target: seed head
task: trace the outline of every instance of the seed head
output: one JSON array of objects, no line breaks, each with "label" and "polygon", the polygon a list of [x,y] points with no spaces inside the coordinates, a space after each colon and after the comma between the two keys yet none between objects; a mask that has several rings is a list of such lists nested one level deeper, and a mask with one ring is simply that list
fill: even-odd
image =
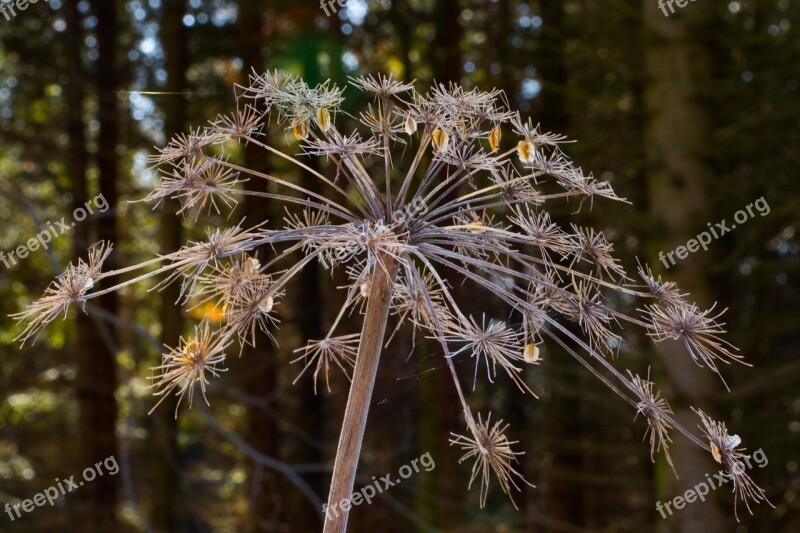
[{"label": "seed head", "polygon": [[511,449],[519,441],[509,441],[505,434],[509,424],[503,425],[501,420],[491,425],[491,412],[484,423],[479,415],[477,423],[473,422],[470,426],[471,433],[469,437],[451,433],[450,444],[459,446],[464,453],[458,463],[470,460],[474,461],[469,485],[470,489],[475,479],[480,479],[480,505],[482,509],[485,505],[492,474],[496,477],[503,492],[507,494],[516,508],[516,504],[510,492],[511,486],[519,492],[523,483],[534,488],[515,467],[517,455],[524,455],[524,452],[516,452]]}]

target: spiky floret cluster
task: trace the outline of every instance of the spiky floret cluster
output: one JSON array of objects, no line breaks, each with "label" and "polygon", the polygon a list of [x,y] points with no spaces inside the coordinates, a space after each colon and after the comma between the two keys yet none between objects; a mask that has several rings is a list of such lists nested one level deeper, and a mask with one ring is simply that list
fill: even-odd
[{"label": "spiky floret cluster", "polygon": [[767,498],[764,490],[758,486],[746,472],[745,460],[749,463],[749,456],[744,453],[746,448],[740,447],[741,439],[738,435],[730,435],[725,424],[714,420],[701,410],[694,409],[701,419],[702,424],[701,429],[708,443],[712,456],[716,462],[722,465],[725,473],[732,481],[735,506],[735,513],[738,521],[738,514],[737,505],[739,501],[743,501],[751,515],[750,502],[758,503],[765,501],[772,506]]},{"label": "spiky floret cluster", "polygon": [[[527,391],[525,364],[539,363],[539,345],[560,346],[623,398],[649,422],[651,452],[667,447],[674,428],[703,448],[714,450],[677,422],[651,382],[619,371],[604,356],[618,347],[623,323],[641,327],[655,340],[674,339],[684,343],[694,361],[718,373],[716,362],[741,362],[741,357],[719,337],[724,332],[718,318],[686,301],[674,285],[654,278],[649,268],[639,268],[643,286],[632,285],[620,263],[612,255],[613,247],[600,232],[572,225],[567,230],[552,221],[544,206],[553,201],[619,200],[609,185],[581,172],[562,151],[564,137],[547,132],[504,106],[502,92],[438,85],[421,94],[414,86],[381,76],[354,79],[353,85],[374,99],[358,116],[362,130],[344,134],[335,126],[344,91],[328,82],[313,88],[297,77],[271,72],[251,76],[248,86],[237,86],[235,112],[172,140],[151,160],[163,177],[147,199],[157,204],[165,198],[177,198],[186,210],[218,209],[232,204],[239,195],[250,195],[281,203],[288,212],[282,229],[266,229],[261,220],[245,230],[241,225],[210,231],[206,242],[192,242],[177,252],[131,267],[100,274],[108,248],[94,248],[89,263],[70,268],[45,295],[17,317],[27,324],[20,337],[24,342],[70,306],[149,277],[166,275],[157,287],[180,281],[182,302],[211,302],[223,308],[221,325],[202,324],[194,342],[168,352],[156,383],[160,393],[188,393],[223,361],[222,349],[237,338],[240,344],[255,342],[257,329],[271,333],[279,300],[288,282],[314,260],[328,270],[344,269],[349,279],[344,306],[326,336],[297,351],[302,373],[313,369],[314,381],[335,366],[346,372],[357,363],[359,336],[337,333],[342,317],[364,306],[376,272],[392,272],[391,318],[397,322],[392,338],[402,323],[439,342],[462,403],[469,435],[453,439],[476,464],[472,479],[480,478],[483,505],[492,470],[504,491],[515,488],[512,443],[505,435],[507,427],[475,419],[463,393],[452,359],[473,356],[477,367],[485,364],[490,382],[501,368],[523,392]],[[292,180],[240,166],[225,155],[226,147],[238,142],[256,146],[316,179],[319,186],[310,191]],[[465,280],[508,305],[504,318],[471,316],[463,310],[447,279]],[[610,292],[646,300],[640,318],[617,311],[607,304]],[[295,143],[295,156],[263,141],[266,128],[282,128]],[[140,270],[141,275],[91,293],[94,282]],[[248,191],[239,185],[246,180],[266,180],[269,192]],[[737,496],[758,500],[759,493],[743,480]],[[314,157],[335,167],[326,176],[307,163]],[[262,263],[254,256],[262,248]]]}]

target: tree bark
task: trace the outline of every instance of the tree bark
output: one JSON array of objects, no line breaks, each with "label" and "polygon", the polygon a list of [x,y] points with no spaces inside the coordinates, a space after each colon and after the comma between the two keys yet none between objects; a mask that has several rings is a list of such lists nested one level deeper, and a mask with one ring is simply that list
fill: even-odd
[{"label": "tree bark", "polygon": [[[276,408],[276,391],[279,387],[278,362],[279,352],[268,337],[260,333],[255,346],[244,346],[241,367],[246,369],[243,383],[246,393],[253,397],[268,403],[270,408]],[[275,472],[251,461],[248,480],[250,509],[254,531],[271,531],[280,528],[284,519],[281,503],[281,481]],[[246,78],[254,68],[259,74],[265,69],[262,51],[274,36],[264,34],[264,13],[274,5],[272,1],[242,0],[240,4],[241,14],[237,27],[239,36],[236,53],[240,54],[244,62],[243,74]],[[248,442],[257,450],[271,457],[279,457],[279,427],[274,415],[264,410],[260,405],[249,404],[246,413],[246,429]],[[281,218],[275,212],[272,201],[247,195],[244,200],[244,212],[249,225]],[[256,145],[248,144],[243,148],[246,167],[263,173],[271,173],[271,162],[267,153]],[[268,191],[268,181],[258,178],[247,181],[247,190],[264,193]],[[261,142],[269,143],[269,131],[266,127]]]},{"label": "tree bark", "polygon": [[[115,394],[117,382],[115,358],[115,332],[103,323],[84,321],[79,325],[80,351],[78,359],[78,391],[81,449],[81,460],[85,468],[112,456],[116,457],[117,447],[116,429],[117,409]],[[97,32],[98,46],[95,81],[98,93],[98,111],[97,166],[99,174],[99,190],[110,207],[105,213],[95,213],[92,223],[96,223],[98,239],[116,243],[117,177],[118,111],[116,93],[118,82],[116,59],[116,7],[109,2],[97,2],[92,5],[98,22]],[[116,530],[117,478],[105,474],[86,484],[81,495],[85,504],[82,524],[85,531],[111,532]],[[77,188],[81,208],[89,197],[84,177],[79,177],[83,156],[75,154],[74,179],[85,182]],[[117,294],[110,293],[99,298],[98,305],[110,314],[117,314]],[[73,124],[76,148],[83,137],[77,133],[79,126],[77,116]],[[88,235],[88,226],[76,238],[76,244],[83,244]],[[81,114],[80,97],[73,95],[77,109],[74,113]],[[73,11],[68,17],[75,24],[79,23],[79,15]],[[81,42],[74,49],[78,62],[83,47]],[[113,253],[107,263],[112,269],[117,254]],[[79,255],[86,257],[85,247]]]},{"label": "tree bark", "polygon": [[[583,477],[587,469],[587,458],[581,447],[581,439],[585,430],[581,382],[586,378],[584,368],[564,353],[553,349],[553,356],[544,360],[543,367],[548,390],[548,404],[544,418],[548,454],[553,458],[548,464],[546,473],[547,489],[542,508],[552,518],[577,527],[587,523],[587,488],[577,480]],[[537,64],[542,82],[542,90],[534,105],[535,115],[541,122],[544,130],[566,134],[570,123],[565,92],[568,77],[565,60],[565,15],[563,3],[550,2],[543,0],[540,4],[542,12],[542,32],[538,47]]]},{"label": "tree bark", "polygon": [[[667,251],[688,240],[702,221],[711,220],[706,187],[713,175],[706,163],[702,151],[709,137],[709,117],[701,102],[701,96],[710,79],[710,62],[708,50],[702,45],[704,30],[714,8],[709,4],[696,3],[667,18],[654,2],[646,1],[642,3],[646,32],[645,58],[647,71],[646,102],[649,115],[647,136],[651,169],[649,185],[653,218],[663,237],[656,243],[661,250]],[[688,408],[692,405],[707,410],[710,399],[720,385],[709,370],[698,368],[683,348],[676,343],[662,343],[657,345],[674,390],[664,390],[675,412],[675,418],[686,427],[696,427],[697,416]],[[719,470],[708,453],[682,438],[676,438],[671,452],[679,479],[674,479],[662,464],[658,476],[657,497],[665,500],[683,493],[705,474]],[[706,504],[690,506],[668,520],[670,531],[695,532],[724,530],[724,520],[712,497]],[[695,254],[691,260],[672,267],[672,278],[702,306],[708,303],[708,288],[704,273],[710,257],[706,254]],[[655,247],[651,253],[653,266],[662,269]]]},{"label": "tree bark", "polygon": [[460,0],[437,0],[434,8],[435,36],[434,45],[432,49],[432,59],[434,78],[437,82],[444,83],[452,82],[459,83],[461,79],[462,69],[462,57],[460,44],[463,32],[459,20],[461,9]]},{"label": "tree bark", "polygon": [[[461,7],[459,0],[437,0],[434,11],[436,33],[434,38],[432,63],[434,80],[445,85],[451,82],[457,84],[461,82],[463,60],[460,45],[463,32],[460,22]],[[435,388],[433,392],[435,398],[434,407],[435,424],[438,431],[435,456],[450,457],[454,452],[447,439],[450,432],[458,432],[463,430],[465,423],[464,414],[456,388],[452,383],[445,382]],[[446,460],[437,465],[436,473],[437,483],[437,495],[443,500],[458,501],[464,498],[464,486],[460,467],[456,461]],[[453,525],[459,518],[457,511],[452,506],[439,506],[436,511],[439,524]],[[452,271],[446,271],[445,278],[453,289],[454,296],[461,301],[470,301],[472,298],[464,298],[460,276]],[[463,194],[464,188],[462,187],[454,194]],[[420,391],[421,397],[429,391]]]},{"label": "tree bark", "polygon": [[[150,514],[152,525],[158,531],[174,531],[178,529],[182,514],[181,477],[182,466],[181,455],[177,440],[178,436],[177,421],[174,414],[178,399],[172,396],[165,400],[158,410],[151,416],[153,441],[151,465],[153,485],[150,501]],[[167,75],[163,105],[165,116],[164,134],[167,141],[184,130],[187,119],[187,99],[183,92],[187,90],[186,75],[188,64],[185,28],[182,21],[185,9],[184,0],[165,0],[161,24],[161,39],[165,54],[165,68]],[[161,326],[161,341],[166,346],[177,348],[183,327],[181,307],[175,304],[179,297],[179,284],[173,284],[160,291],[159,319]],[[160,234],[160,252],[166,255],[181,248],[181,220],[178,214],[179,204],[175,199],[164,199],[159,220]]]}]

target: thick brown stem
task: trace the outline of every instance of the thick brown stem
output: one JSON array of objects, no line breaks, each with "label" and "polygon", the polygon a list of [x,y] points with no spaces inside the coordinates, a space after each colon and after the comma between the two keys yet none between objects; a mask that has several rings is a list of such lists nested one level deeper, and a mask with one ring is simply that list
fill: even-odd
[{"label": "thick brown stem", "polygon": [[324,533],[345,533],[349,512],[341,509],[342,500],[349,500],[352,493],[373,389],[381,353],[392,295],[393,282],[396,266],[393,258],[383,257],[383,268],[379,264],[375,270],[363,325],[358,355],[347,404],[334,467],[328,501],[329,507],[325,517]]}]

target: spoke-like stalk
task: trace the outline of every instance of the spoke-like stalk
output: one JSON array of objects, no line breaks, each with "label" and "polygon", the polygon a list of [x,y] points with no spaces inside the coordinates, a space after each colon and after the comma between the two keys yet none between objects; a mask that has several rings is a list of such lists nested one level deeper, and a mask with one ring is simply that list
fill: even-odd
[{"label": "spoke-like stalk", "polygon": [[396,264],[392,257],[380,258],[385,268],[374,268],[372,285],[363,324],[357,359],[349,394],[337,451],[328,500],[328,505],[332,506],[336,503],[336,512],[332,511],[326,514],[325,520],[324,533],[345,533],[349,513],[341,509],[340,502],[351,497],[373,390],[376,377],[391,303]]}]

